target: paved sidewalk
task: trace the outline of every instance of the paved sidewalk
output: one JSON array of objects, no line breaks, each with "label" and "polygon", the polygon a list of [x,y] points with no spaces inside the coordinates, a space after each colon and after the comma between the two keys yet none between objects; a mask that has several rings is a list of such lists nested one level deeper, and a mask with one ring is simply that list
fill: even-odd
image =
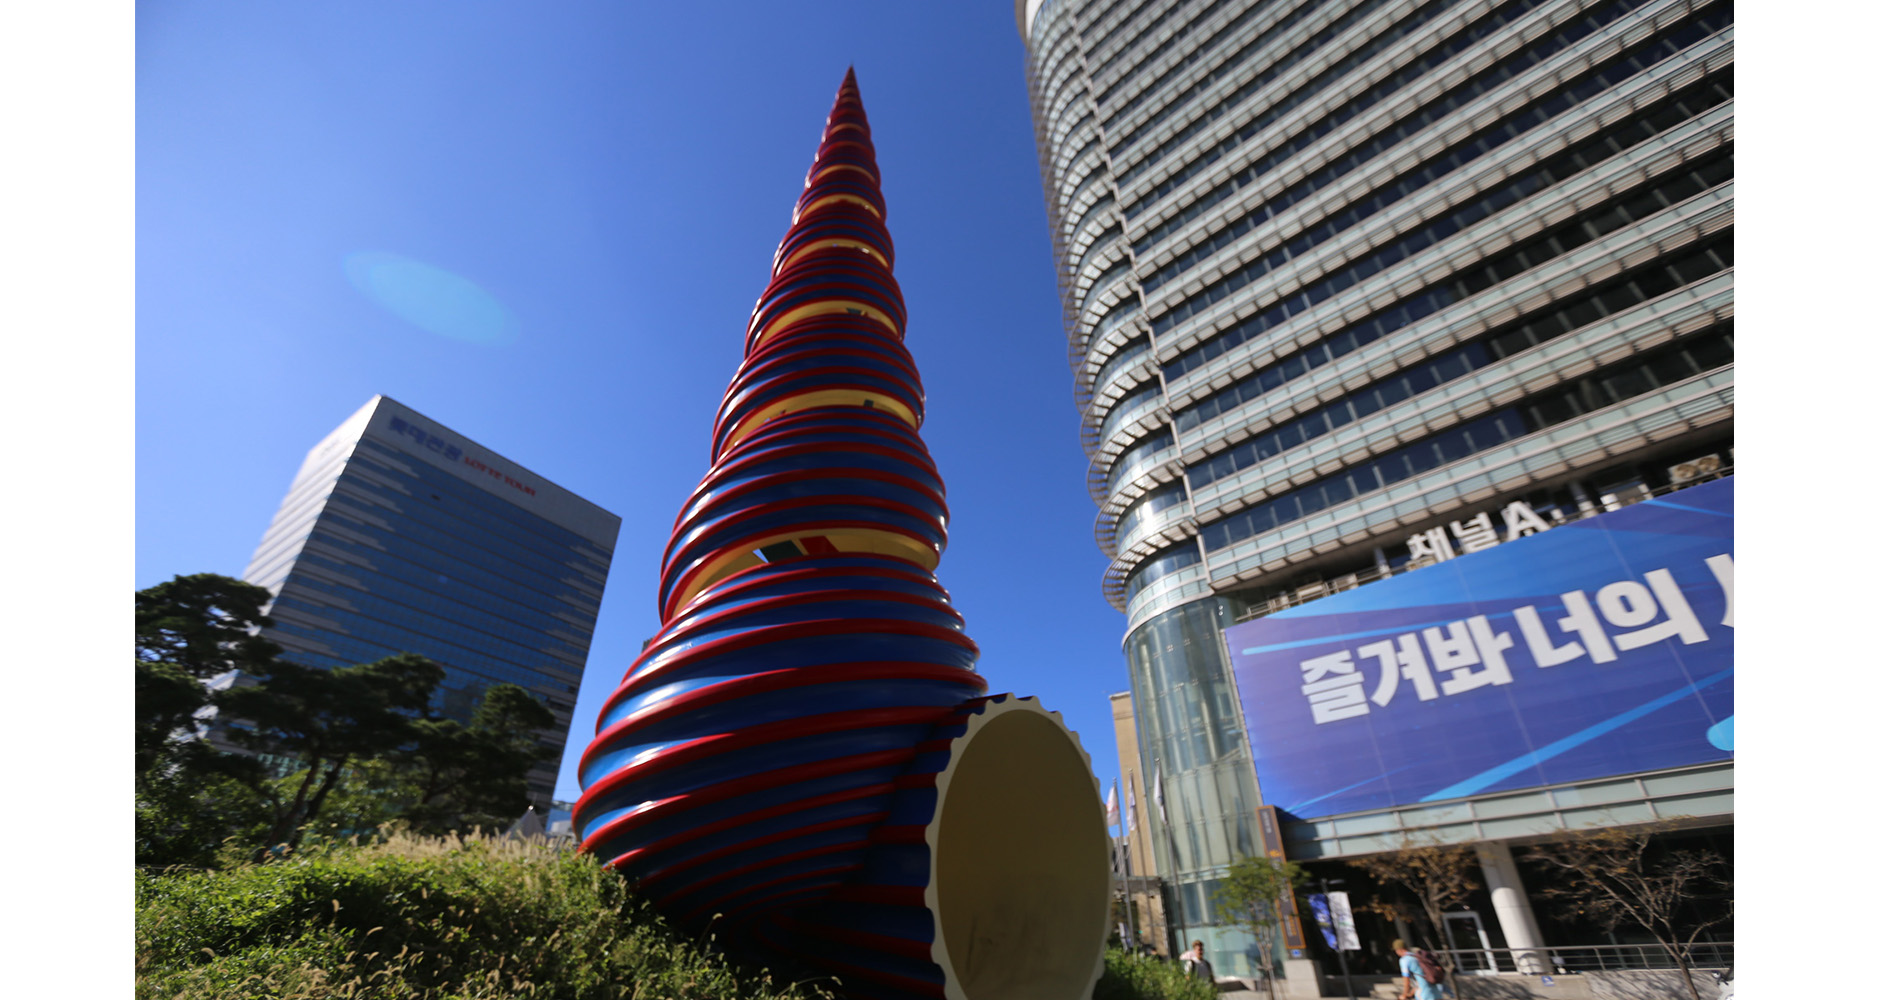
[{"label": "paved sidewalk", "polygon": [[[1535,981],[1525,982],[1514,980],[1476,984],[1470,992],[1460,991],[1466,997],[1521,998],[1535,1000],[1539,998],[1584,997],[1606,1000],[1688,1000],[1688,993],[1674,976],[1664,982],[1584,983],[1577,977],[1563,977],[1566,981],[1555,989]],[[1222,1000],[1345,1000],[1343,994],[1329,994],[1323,997],[1308,991],[1289,990],[1286,983],[1279,983],[1274,998],[1263,990],[1227,989],[1220,993]],[[1401,996],[1402,981],[1394,976],[1389,982],[1381,981],[1368,988],[1363,980],[1357,981],[1357,1000],[1394,1000]],[[1701,1000],[1716,1000],[1723,989],[1706,975],[1697,979]]]}]

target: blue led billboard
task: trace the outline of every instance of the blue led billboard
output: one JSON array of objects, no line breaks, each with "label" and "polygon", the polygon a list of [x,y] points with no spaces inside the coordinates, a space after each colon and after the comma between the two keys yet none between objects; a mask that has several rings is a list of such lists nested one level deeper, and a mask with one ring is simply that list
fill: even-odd
[{"label": "blue led billboard", "polygon": [[1307,818],[1733,759],[1733,482],[1732,477],[1544,531],[1225,629],[1264,802]]}]

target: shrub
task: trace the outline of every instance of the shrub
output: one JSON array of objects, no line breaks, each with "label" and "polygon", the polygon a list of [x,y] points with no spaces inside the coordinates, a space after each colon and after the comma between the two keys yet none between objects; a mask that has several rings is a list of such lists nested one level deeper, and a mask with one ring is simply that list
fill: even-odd
[{"label": "shrub", "polygon": [[137,995],[141,1000],[250,998],[383,1000],[387,998],[572,998],[576,1000],[765,1000],[826,995],[812,987],[774,984],[768,976],[736,968],[670,927],[630,894],[623,878],[568,850],[490,837],[426,839],[398,835],[381,844],[332,846],[263,865],[240,865],[224,871],[172,871],[137,875]]},{"label": "shrub", "polygon": [[1105,971],[1093,994],[1094,1000],[1217,1000],[1220,994],[1213,984],[1188,978],[1179,962],[1142,955],[1111,946],[1105,957]]}]

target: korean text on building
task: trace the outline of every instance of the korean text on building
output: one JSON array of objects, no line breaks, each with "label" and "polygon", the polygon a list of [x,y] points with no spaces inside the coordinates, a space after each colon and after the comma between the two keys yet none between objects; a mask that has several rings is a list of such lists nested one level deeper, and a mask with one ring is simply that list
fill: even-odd
[{"label": "korean text on building", "polygon": [[1733,754],[1733,484],[1732,477],[1571,524],[1229,628],[1226,634],[1264,801],[1303,816],[1328,815],[1722,760]]}]

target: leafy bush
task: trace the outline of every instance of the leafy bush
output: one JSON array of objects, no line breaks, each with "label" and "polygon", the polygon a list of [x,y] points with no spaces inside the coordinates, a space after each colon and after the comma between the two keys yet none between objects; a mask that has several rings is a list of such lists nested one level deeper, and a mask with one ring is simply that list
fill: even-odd
[{"label": "leafy bush", "polygon": [[1178,962],[1143,955],[1111,946],[1105,957],[1105,970],[1093,993],[1094,1000],[1217,1000],[1220,994],[1213,984],[1188,978]]},{"label": "leafy bush", "polygon": [[[632,895],[622,877],[571,851],[492,837],[431,839],[399,834],[379,844],[329,844],[266,865],[235,863],[220,871],[176,869],[136,875],[136,996],[142,1000],[251,1000],[499,1000],[503,998],[585,1000],[819,1000],[829,995],[811,984],[783,984],[726,962],[668,925]],[[1177,963],[1110,949],[1095,1000],[1218,1000],[1213,985],[1187,979]]]},{"label": "leafy bush", "polygon": [[629,893],[623,878],[568,850],[499,839],[426,839],[398,835],[381,844],[332,846],[286,860],[219,871],[175,871],[137,875],[137,995],[141,1000],[250,998],[383,1000],[387,998],[548,998],[654,1000],[759,1000],[825,996],[811,987],[775,984],[766,976],[737,969],[671,928]]}]

